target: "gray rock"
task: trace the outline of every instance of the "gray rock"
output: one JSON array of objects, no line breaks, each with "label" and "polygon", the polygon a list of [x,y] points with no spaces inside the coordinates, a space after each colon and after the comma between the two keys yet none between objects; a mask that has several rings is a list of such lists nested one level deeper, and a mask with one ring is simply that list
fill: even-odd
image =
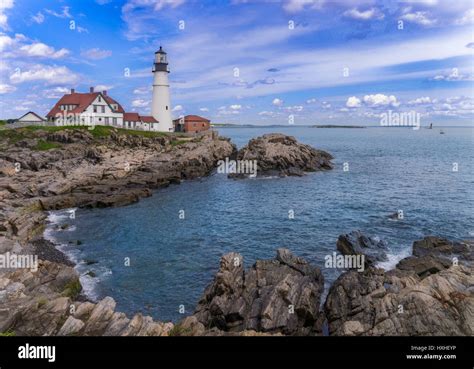
[{"label": "gray rock", "polygon": [[214,327],[227,332],[242,332],[246,330],[253,330],[259,332],[282,333],[290,335],[320,334],[323,320],[319,305],[324,283],[321,271],[317,268],[312,266],[303,259],[294,256],[288,250],[279,249],[275,260],[259,260],[248,271],[244,271],[242,255],[235,253],[230,253],[222,256],[220,268],[213,282],[206,290],[197,307],[194,316],[207,330]]},{"label": "gray rock", "polygon": [[[324,151],[315,149],[307,145],[299,143],[294,137],[276,133],[272,133],[250,140],[247,145],[237,152],[236,160],[248,160],[257,162],[257,176],[302,176],[307,172],[311,172],[332,169],[331,159],[334,159],[330,154]],[[250,174],[242,173],[233,173],[228,176],[234,178],[247,178]]]},{"label": "gray rock", "polygon": [[366,236],[358,230],[346,234],[340,235],[337,242],[337,249],[344,255],[365,255],[365,263],[366,267],[371,266],[378,262],[387,260],[386,252],[387,250],[387,243],[377,237]]},{"label": "gray rock", "polygon": [[361,273],[352,270],[341,275],[330,288],[324,307],[328,321],[329,335],[474,335],[474,292],[472,288],[474,281],[472,268],[461,265],[456,266],[450,261],[439,257],[439,254],[449,254],[450,246],[443,240],[433,236],[414,243],[414,248],[419,256],[412,256],[400,261],[396,268],[390,271],[370,267]]},{"label": "gray rock", "polygon": [[84,322],[78,319],[76,319],[72,316],[69,316],[57,334],[59,336],[66,336],[75,335],[81,331],[81,330],[84,326]]}]

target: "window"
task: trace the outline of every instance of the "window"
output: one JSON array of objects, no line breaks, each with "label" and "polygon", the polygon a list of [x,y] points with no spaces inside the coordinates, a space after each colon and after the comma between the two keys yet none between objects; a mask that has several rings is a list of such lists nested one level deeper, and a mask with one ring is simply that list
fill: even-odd
[{"label": "window", "polygon": [[102,97],[98,96],[98,102],[101,102],[101,98]]},{"label": "window", "polygon": [[116,125],[117,123],[117,118],[113,118],[113,124]]},{"label": "window", "polygon": [[108,126],[109,122],[109,117],[105,117],[105,124],[107,124]]},{"label": "window", "polygon": [[166,106],[166,110],[168,110],[168,106]]},{"label": "window", "polygon": [[93,105],[93,112],[96,113],[97,113],[97,106],[95,105]]},{"label": "window", "polygon": [[105,106],[101,106],[101,112],[104,113],[105,113]]}]

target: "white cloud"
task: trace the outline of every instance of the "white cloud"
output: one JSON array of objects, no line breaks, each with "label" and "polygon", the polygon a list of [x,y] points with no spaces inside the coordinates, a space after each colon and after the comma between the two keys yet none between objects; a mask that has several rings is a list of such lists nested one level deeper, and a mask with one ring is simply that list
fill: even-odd
[{"label": "white cloud", "polygon": [[4,94],[15,91],[17,89],[15,88],[17,87],[6,84],[4,84],[0,83],[0,94]]},{"label": "white cloud", "polygon": [[173,9],[185,3],[185,0],[129,0],[122,8],[122,20],[127,24],[126,37],[131,40],[135,40],[141,38],[145,34],[150,34],[154,29],[150,29],[146,21],[153,17],[152,13],[167,9]]},{"label": "white cloud", "polygon": [[111,56],[113,51],[109,50],[102,50],[98,48],[92,48],[81,52],[81,56],[86,57],[84,58],[90,59],[97,60],[106,58]]},{"label": "white cloud", "polygon": [[474,23],[474,8],[470,8],[472,9],[467,10],[462,16],[455,21],[455,24],[459,25],[463,25],[470,24]]},{"label": "white cloud", "polygon": [[209,109],[206,107],[202,107],[204,108],[200,108],[198,109],[202,112],[209,112]]},{"label": "white cloud", "polygon": [[4,30],[8,30],[9,29],[8,22],[8,18],[5,12],[8,8],[9,9],[13,8],[14,4],[14,0],[1,0],[0,3],[0,28]]},{"label": "white cloud", "polygon": [[275,98],[272,102],[273,105],[276,106],[282,106],[283,104],[283,100],[279,99],[280,98]]},{"label": "white cloud", "polygon": [[99,84],[94,87],[94,91],[98,91],[99,92],[111,90],[114,86],[112,85],[107,85]]},{"label": "white cloud", "polygon": [[130,0],[123,6],[122,11],[129,11],[133,10],[137,8],[153,8],[153,10],[158,11],[166,7],[175,8],[185,3],[186,0]]},{"label": "white cloud", "polygon": [[47,98],[52,98],[57,99],[61,98],[64,94],[66,94],[70,93],[70,89],[65,87],[54,87],[56,88],[48,89],[44,90],[44,96]]},{"label": "white cloud", "polygon": [[61,13],[56,12],[52,10],[46,9],[45,8],[45,12],[55,17],[62,18],[72,18],[72,17],[69,11],[71,7],[67,6],[63,6],[62,9]]},{"label": "white cloud", "polygon": [[474,79],[474,74],[468,74],[470,73],[464,74],[459,72],[458,68],[453,68],[450,72],[446,72],[441,74],[439,74],[433,77],[433,80],[442,81],[442,80],[447,81],[473,81]]},{"label": "white cloud", "polygon": [[425,26],[432,26],[436,24],[437,23],[437,19],[433,18],[429,18],[431,17],[430,13],[429,13],[425,11],[416,11],[418,12],[411,13],[407,13],[401,16],[401,19],[410,22]]},{"label": "white cloud", "polygon": [[150,100],[136,99],[134,101],[133,99],[131,106],[137,108],[143,108],[149,106],[150,102]]},{"label": "white cloud", "polygon": [[39,57],[55,59],[63,58],[65,56],[69,54],[69,52],[67,49],[63,48],[57,51],[52,47],[40,42],[36,42],[38,43],[29,44],[21,46],[19,49],[23,55],[31,57]]},{"label": "white cloud", "polygon": [[243,107],[241,105],[233,104],[235,105],[230,105],[229,108],[233,110],[239,110]]},{"label": "white cloud", "polygon": [[43,14],[40,12],[39,11],[36,15],[32,15],[31,18],[35,23],[39,24],[43,23],[45,18]]},{"label": "white cloud", "polygon": [[357,108],[361,106],[361,100],[358,98],[354,96],[350,97],[349,97],[346,102],[346,106],[349,108]]},{"label": "white cloud", "polygon": [[41,42],[26,43],[31,41],[22,34],[15,34],[14,38],[0,32],[0,49],[3,53],[3,58],[21,57],[19,58],[28,57],[34,57],[54,59],[59,59],[69,55],[69,50],[64,48],[57,50],[52,47]]},{"label": "white cloud", "polygon": [[397,100],[395,96],[393,95],[388,96],[383,94],[375,94],[371,95],[365,95],[363,99],[364,103],[370,107],[385,106],[389,106],[398,107],[400,104]]},{"label": "white cloud", "polygon": [[152,86],[143,86],[145,87],[140,87],[133,90],[133,93],[138,95],[149,94],[152,90]]},{"label": "white cloud", "polygon": [[422,97],[411,100],[407,103],[410,105],[417,105],[430,104],[432,101],[430,97],[426,96],[427,97]]},{"label": "white cloud", "polygon": [[275,115],[275,113],[270,111],[262,111],[257,114],[260,116],[274,117]]},{"label": "white cloud", "polygon": [[0,51],[2,51],[13,45],[13,44],[15,41],[14,39],[7,35],[2,33],[0,33]]},{"label": "white cloud", "polygon": [[356,7],[352,9],[347,10],[342,14],[346,17],[358,20],[374,20],[372,19],[380,20],[384,18],[386,16],[377,8],[371,8],[363,11],[359,11]]},{"label": "white cloud", "polygon": [[172,112],[182,112],[184,110],[182,105],[176,105],[172,110]]},{"label": "white cloud", "polygon": [[79,76],[74,73],[65,66],[49,66],[38,64],[33,66],[28,70],[23,71],[21,70],[17,71],[10,76],[10,82],[16,84],[25,82],[38,81],[43,81],[47,84],[53,85],[54,84],[74,84],[79,80]]},{"label": "white cloud", "polygon": [[[232,115],[239,114],[240,112],[240,108],[236,109],[232,109],[232,107],[231,105],[228,109],[226,106],[222,106],[218,108],[218,111],[217,115],[219,116],[224,115]],[[233,106],[237,106],[241,107],[240,105],[235,105]]]},{"label": "white cloud", "polygon": [[284,10],[290,13],[295,13],[300,12],[308,8],[316,9],[321,8],[324,3],[324,0],[287,0],[283,6]]},{"label": "white cloud", "polygon": [[290,112],[299,112],[303,111],[304,107],[300,105],[296,105],[298,106],[293,106],[285,107],[285,111],[286,110]]},{"label": "white cloud", "polygon": [[309,98],[311,99],[306,100],[306,104],[313,104],[317,102],[317,99],[313,98]]}]

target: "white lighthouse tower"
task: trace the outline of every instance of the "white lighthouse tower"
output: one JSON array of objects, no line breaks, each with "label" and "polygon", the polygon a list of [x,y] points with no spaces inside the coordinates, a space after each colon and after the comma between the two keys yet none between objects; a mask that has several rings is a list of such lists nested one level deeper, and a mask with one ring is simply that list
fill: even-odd
[{"label": "white lighthouse tower", "polygon": [[174,131],[174,127],[171,116],[171,109],[169,88],[168,75],[169,71],[168,66],[167,55],[160,45],[160,49],[155,54],[154,66],[152,71],[154,75],[152,103],[152,115],[158,122],[159,131],[168,132]]}]

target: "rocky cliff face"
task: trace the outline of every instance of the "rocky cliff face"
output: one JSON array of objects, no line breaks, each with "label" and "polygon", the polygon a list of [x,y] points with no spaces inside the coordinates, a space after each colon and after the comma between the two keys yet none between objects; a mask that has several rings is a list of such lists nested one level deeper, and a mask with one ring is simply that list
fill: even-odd
[{"label": "rocky cliff face", "polygon": [[[311,172],[332,169],[331,159],[334,159],[330,154],[324,151],[315,149],[308,145],[298,143],[294,137],[276,133],[272,133],[250,140],[247,145],[238,151],[237,160],[256,161],[257,165],[257,175],[262,176],[302,176],[306,172]],[[230,174],[230,177],[237,178],[244,178],[249,175],[242,173]]]},{"label": "rocky cliff face", "polygon": [[0,268],[0,333],[8,331],[28,335],[167,335],[173,326],[169,323],[154,322],[150,317],[144,317],[139,314],[130,319],[122,313],[114,312],[115,302],[109,297],[96,304],[81,300],[79,295],[81,288],[77,274],[67,259],[51,245],[38,238],[42,235],[46,216],[44,210],[58,209],[72,207],[100,207],[125,205],[151,195],[153,189],[189,179],[207,175],[213,170],[217,161],[235,153],[235,146],[225,139],[212,132],[190,139],[173,136],[134,135],[111,129],[104,135],[96,135],[84,129],[66,129],[55,132],[23,129],[4,131],[0,137],[0,254],[9,253],[39,255],[40,267],[35,273],[27,269],[8,270]]},{"label": "rocky cliff face", "polygon": [[278,249],[276,258],[272,260],[259,260],[248,270],[244,271],[242,255],[235,253],[229,253],[222,257],[219,270],[212,284],[207,288],[198,304],[194,317],[207,329],[215,328],[227,332],[253,331],[271,333],[281,333],[287,335],[305,335],[321,333],[323,320],[320,308],[320,300],[324,285],[324,281],[321,271],[304,260],[293,255],[286,249]]},{"label": "rocky cliff face", "polygon": [[413,255],[400,261],[394,270],[387,271],[371,266],[362,273],[351,271],[344,273],[335,281],[330,290],[325,305],[325,310],[329,325],[329,333],[333,335],[474,335],[474,292],[472,287],[474,283],[472,242],[455,243],[436,237],[427,237],[413,243]]}]

